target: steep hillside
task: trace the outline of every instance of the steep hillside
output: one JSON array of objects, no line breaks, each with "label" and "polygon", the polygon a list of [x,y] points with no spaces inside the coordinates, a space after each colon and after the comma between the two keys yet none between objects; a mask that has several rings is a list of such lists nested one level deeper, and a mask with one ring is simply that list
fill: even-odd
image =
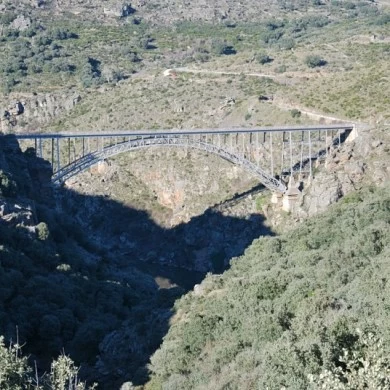
[{"label": "steep hillside", "polygon": [[351,192],[372,186],[382,186],[390,182],[390,127],[380,127],[361,129],[357,138],[353,140],[348,140],[339,148],[334,148],[324,159],[316,162],[313,176],[310,182],[304,182],[302,191],[299,196],[288,217],[280,211],[280,205],[271,204],[271,194],[263,193],[258,201],[269,225],[279,232],[285,231],[313,216],[323,212],[332,204],[338,201]]},{"label": "steep hillside", "polygon": [[170,322],[171,327],[161,347],[151,359],[153,377],[146,389],[308,389],[308,374],[319,374],[322,370],[344,365],[340,360],[343,347],[350,351],[357,348],[359,336],[356,329],[374,332],[384,339],[384,354],[389,353],[389,281],[390,197],[390,186],[382,188],[372,188],[350,194],[326,213],[310,220],[293,231],[278,237],[257,239],[242,256],[233,260],[231,269],[219,276],[210,275],[191,293],[180,299],[175,305],[175,313]]},{"label": "steep hillside", "polygon": [[[4,54],[0,59],[1,90],[0,105],[5,112],[0,121],[3,131],[34,131],[38,128],[53,130],[73,129],[170,128],[191,127],[250,126],[326,120],[349,119],[383,123],[388,121],[389,14],[387,7],[371,2],[302,2],[270,1],[259,7],[255,2],[248,0],[243,2],[217,1],[212,4],[199,2],[141,2],[133,4],[111,1],[32,1],[2,2],[3,12],[0,19],[0,48]],[[274,96],[267,102],[258,100],[260,95]],[[224,10],[228,14],[223,18],[215,14]],[[225,106],[226,99],[234,104]],[[293,108],[301,113],[292,115]]]},{"label": "steep hillside", "polygon": [[[59,209],[54,196],[72,196],[65,190],[59,190],[55,195],[49,183],[51,169],[49,164],[28,151],[22,153],[12,136],[0,136],[0,335],[5,336],[6,342],[13,340],[24,346],[23,352],[29,355],[32,364],[36,361],[39,374],[47,371],[50,361],[64,351],[81,367],[80,378],[100,383],[100,388],[113,389],[118,381],[130,379],[136,382],[145,381],[146,373],[144,367],[151,353],[158,347],[161,337],[165,334],[171,306],[184,289],[170,285],[168,289],[160,289],[153,277],[128,264],[125,269],[118,266],[119,260],[85,233],[77,220],[69,215],[69,210]],[[128,344],[121,356],[131,372],[123,372],[112,351],[113,345],[104,339],[111,338],[122,327],[126,328]],[[2,388],[5,361],[0,358],[0,383]],[[123,214],[129,211],[117,206]],[[104,348],[110,344],[109,354]],[[77,204],[73,204],[73,211],[77,210]],[[95,201],[89,196],[89,202]]]},{"label": "steep hillside", "polygon": [[[30,356],[31,364],[36,360],[39,374],[47,370],[52,359],[64,350],[81,368],[79,377],[99,384],[101,389],[112,389],[128,379],[139,385],[148,380],[146,365],[151,355],[159,346],[162,336],[166,333],[173,303],[186,290],[191,289],[205,275],[193,270],[222,272],[230,258],[241,254],[254,238],[271,232],[263,226],[263,217],[257,213],[228,216],[216,208],[171,228],[158,225],[146,212],[110,198],[104,193],[83,195],[68,188],[53,188],[50,182],[51,168],[49,163],[36,157],[32,148],[22,152],[13,135],[0,136],[0,335],[24,345],[23,351]],[[0,359],[0,376],[4,361]]]}]

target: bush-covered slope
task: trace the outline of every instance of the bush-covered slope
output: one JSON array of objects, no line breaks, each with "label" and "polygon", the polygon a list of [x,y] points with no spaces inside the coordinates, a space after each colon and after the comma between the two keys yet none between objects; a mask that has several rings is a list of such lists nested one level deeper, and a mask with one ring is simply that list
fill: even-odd
[{"label": "bush-covered slope", "polygon": [[[42,7],[31,7],[31,1],[1,0],[0,8],[0,49],[3,54],[0,58],[0,107],[6,111],[0,120],[7,131],[32,131],[39,127],[49,130],[148,128],[179,128],[233,126],[258,126],[316,120],[320,115],[376,122],[387,121],[389,88],[387,81],[389,54],[388,32],[390,20],[388,9],[373,1],[280,1],[270,0],[260,6],[254,0],[201,2],[142,1],[131,4],[135,11],[123,18],[110,11],[111,6],[122,11],[125,3],[120,1],[39,1]],[[226,98],[234,98],[236,103],[220,110]],[[272,101],[258,101],[259,95],[274,96]],[[188,69],[167,76],[167,69]],[[203,73],[189,75],[185,73],[191,69]],[[15,99],[23,105],[15,108]],[[271,79],[258,78],[262,73]]]},{"label": "bush-covered slope", "polygon": [[[145,365],[166,331],[171,305],[184,290],[177,288],[160,290],[152,277],[130,266],[123,272],[115,267],[115,258],[98,243],[90,239],[77,220],[55,206],[55,197],[49,181],[51,171],[48,163],[35,157],[31,150],[22,153],[13,137],[0,135],[0,389],[8,388],[17,389],[9,382],[3,368],[9,368],[2,344],[1,336],[5,336],[6,344],[11,340],[24,346],[22,351],[30,357],[30,363],[36,362],[39,374],[48,369],[50,362],[62,352],[69,355],[81,368],[79,377],[99,382],[101,389],[113,389],[120,382],[130,379],[136,382],[145,380]],[[101,349],[101,345],[123,327],[127,327],[128,337],[121,356],[124,362],[117,363],[115,353],[109,354]],[[69,190],[58,189],[58,196],[69,197]],[[124,374],[121,364],[125,364],[129,371]]]},{"label": "bush-covered slope", "polygon": [[389,328],[390,288],[388,277],[390,270],[390,192],[388,187],[383,189],[369,189],[359,193],[351,194],[325,214],[309,221],[295,230],[279,237],[265,237],[254,241],[243,256],[233,260],[231,269],[220,276],[209,276],[200,286],[177,302],[171,328],[161,347],[152,358],[153,379],[148,385],[150,389],[308,389],[308,374],[316,374],[333,365],[342,365],[339,359],[343,348],[352,349],[358,340],[357,329],[374,331],[386,341],[390,340]]}]

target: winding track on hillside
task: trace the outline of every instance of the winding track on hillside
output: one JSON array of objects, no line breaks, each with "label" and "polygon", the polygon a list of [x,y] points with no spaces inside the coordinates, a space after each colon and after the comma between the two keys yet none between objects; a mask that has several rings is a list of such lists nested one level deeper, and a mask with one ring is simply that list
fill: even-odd
[{"label": "winding track on hillside", "polygon": [[[286,78],[286,76],[254,72],[243,72],[220,70],[197,69],[193,68],[185,67],[178,67],[176,68],[166,69],[163,73],[164,76],[169,76],[175,73],[190,73],[194,74],[217,75],[228,75],[238,76],[242,75],[251,77],[262,78],[270,78],[279,82],[283,82]],[[323,119],[334,122],[345,123],[350,123],[350,120],[344,119],[337,117],[328,115],[314,111],[310,110],[307,108],[299,106],[295,104],[288,104],[278,99],[270,102],[270,103],[283,110],[288,111],[292,109],[297,109],[312,119],[317,120]],[[304,75],[304,77],[312,77],[312,74],[309,73]]]}]

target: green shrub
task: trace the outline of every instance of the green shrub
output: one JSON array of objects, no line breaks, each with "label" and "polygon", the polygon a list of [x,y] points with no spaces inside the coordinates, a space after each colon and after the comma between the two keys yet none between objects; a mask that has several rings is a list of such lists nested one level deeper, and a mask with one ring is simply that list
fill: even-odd
[{"label": "green shrub", "polygon": [[22,390],[26,389],[25,385],[28,385],[28,377],[32,370],[28,366],[27,357],[21,357],[21,347],[16,344],[10,344],[8,348],[5,345],[3,336],[0,336],[0,388],[6,390]]},{"label": "green shrub", "polygon": [[297,109],[294,109],[290,110],[290,113],[293,118],[300,118],[301,116],[301,111]]},{"label": "green shrub", "polygon": [[283,35],[283,31],[276,30],[274,31],[269,31],[261,35],[261,38],[264,43],[271,45],[279,41]]},{"label": "green shrub", "polygon": [[78,38],[78,35],[75,33],[70,31],[70,30],[58,27],[49,31],[48,34],[49,37],[54,40],[61,40],[74,39]]},{"label": "green shrub", "polygon": [[263,65],[267,63],[269,63],[273,61],[273,59],[266,54],[264,53],[259,53],[256,57],[256,59],[259,63]]},{"label": "green shrub", "polygon": [[224,40],[218,39],[212,39],[211,42],[210,49],[211,53],[212,53],[218,56],[222,55],[226,55],[235,54],[235,50],[234,50],[233,46]]},{"label": "green shrub", "polygon": [[277,73],[283,73],[287,71],[287,69],[286,65],[281,65],[277,67],[276,66],[275,71]]},{"label": "green shrub", "polygon": [[50,374],[45,374],[41,377],[28,366],[28,361],[27,357],[23,357],[21,351],[21,347],[17,344],[10,343],[8,349],[5,345],[3,336],[0,336],[0,388],[3,390],[92,390],[97,388],[95,384],[88,388],[85,383],[81,382],[78,377],[78,369],[70,358],[64,354],[60,356],[52,362],[51,367]]},{"label": "green shrub", "polygon": [[[387,389],[389,380],[388,363],[389,343],[383,342],[381,355],[374,351],[370,356],[378,356],[378,365],[362,350],[360,337],[354,330],[356,326],[373,327],[388,342],[390,335],[388,330],[389,312],[382,309],[389,304],[388,284],[383,276],[388,274],[390,203],[388,189],[359,191],[358,202],[340,203],[326,214],[312,219],[281,237],[266,237],[255,240],[242,257],[231,261],[231,268],[215,280],[208,278],[202,283],[204,295],[190,294],[182,298],[175,307],[182,320],[174,323],[160,348],[152,357],[152,383],[160,383],[162,388],[176,386],[180,389],[204,388],[277,389],[293,387],[298,390],[310,389],[309,376],[314,374],[315,389]],[[346,367],[345,354],[355,357],[352,367]],[[359,373],[364,366],[367,360],[367,373]],[[367,380],[377,374],[371,385]]]},{"label": "green shrub", "polygon": [[252,115],[251,113],[247,112],[245,115],[245,120],[247,121],[251,119]]},{"label": "green shrub", "polygon": [[2,12],[0,15],[0,24],[7,25],[8,25],[14,21],[17,17],[17,16],[15,13],[11,12]]},{"label": "green shrub", "polygon": [[379,26],[383,26],[389,24],[390,24],[390,13],[385,13],[379,16],[374,18],[373,23]]},{"label": "green shrub", "polygon": [[294,48],[295,46],[295,41],[293,38],[287,37],[285,38],[283,38],[278,41],[278,48],[282,50],[290,50]]},{"label": "green shrub", "polygon": [[324,66],[328,63],[324,60],[324,59],[317,55],[307,55],[305,59],[305,63],[308,67],[312,68]]},{"label": "green shrub", "polygon": [[85,63],[84,64],[82,68],[79,76],[82,84],[85,87],[97,86],[101,84],[102,80],[101,79],[101,72],[100,65],[101,65],[100,61],[93,58],[89,57]]},{"label": "green shrub", "polygon": [[44,222],[40,222],[36,227],[36,231],[38,239],[42,241],[44,241],[48,239],[50,234],[49,229],[46,223]]}]

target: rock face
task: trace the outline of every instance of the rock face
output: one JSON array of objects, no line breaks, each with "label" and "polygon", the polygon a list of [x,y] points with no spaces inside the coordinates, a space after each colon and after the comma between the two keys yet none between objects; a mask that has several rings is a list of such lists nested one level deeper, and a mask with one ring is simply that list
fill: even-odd
[{"label": "rock face", "polygon": [[17,30],[22,31],[26,30],[30,27],[32,22],[30,18],[23,15],[18,15],[16,19],[11,23],[11,28],[13,28]]},{"label": "rock face", "polygon": [[103,2],[92,0],[78,1],[80,0],[54,0],[47,4],[47,6],[58,11],[66,11],[77,15],[79,14],[85,17],[89,17],[93,16],[94,19],[101,19],[124,18],[136,12],[136,11],[129,2],[118,0],[107,0]]},{"label": "rock face", "polygon": [[303,189],[294,207],[288,216],[281,211],[282,200],[275,197],[274,201],[264,207],[264,213],[270,226],[280,231],[288,230],[305,219],[323,212],[331,205],[344,197],[354,190],[358,190],[365,186],[382,186],[390,180],[390,147],[390,133],[388,128],[383,127],[369,130],[361,130],[357,138],[352,141],[343,143],[339,148],[333,149],[325,159],[316,163],[313,178],[302,183]]},{"label": "rock face", "polygon": [[3,131],[10,130],[19,130],[23,128],[25,130],[33,130],[51,121],[62,113],[67,112],[74,108],[82,99],[80,93],[74,92],[68,95],[58,94],[34,94],[24,95],[5,104],[6,108],[3,110],[4,114],[1,119],[1,123]]},{"label": "rock face", "polygon": [[171,24],[182,20],[193,21],[232,21],[258,20],[262,13],[266,19],[269,17],[270,10],[274,7],[278,7],[277,2],[268,2],[265,9],[259,8],[253,0],[245,0],[238,2],[231,0],[219,0],[211,2],[206,0],[199,0],[195,2],[189,2],[185,0],[162,0],[158,1],[136,0],[129,2],[121,0],[107,0],[103,1],[91,0],[16,0],[18,8],[21,12],[26,5],[33,8],[41,8],[58,12],[69,12],[84,18],[88,18],[99,19],[105,21],[121,18],[131,15],[136,12],[137,16],[153,24]]},{"label": "rock face", "polygon": [[328,206],[333,203],[337,202],[343,195],[343,187],[340,181],[338,176],[334,174],[330,175],[326,173],[319,173],[316,177],[311,186],[308,194],[304,198],[304,205],[306,213],[310,216],[325,211]]},{"label": "rock face", "polygon": [[34,227],[37,223],[34,205],[32,202],[28,202],[24,200],[19,200],[16,202],[11,202],[0,199],[0,220],[4,222],[13,227],[19,226],[24,227]]},{"label": "rock face", "polygon": [[[164,148],[153,147],[137,152],[133,152],[120,155],[107,165],[100,178],[90,174],[74,178],[69,184],[76,189],[82,186],[82,190],[90,194],[104,194],[123,201],[134,207],[148,209],[154,219],[163,226],[170,227],[189,221],[192,217],[202,214],[207,208],[220,202],[235,193],[249,189],[258,183],[256,179],[238,167],[227,162],[216,156],[188,149]],[[97,173],[96,169],[92,169],[92,173]]]},{"label": "rock face", "polygon": [[345,195],[366,185],[371,185],[380,186],[390,179],[390,151],[388,146],[390,139],[388,129],[382,128],[383,129],[362,130],[354,141],[350,143],[346,143],[339,148],[330,153],[327,158],[319,168],[319,172],[315,174],[313,179],[308,188],[304,190],[301,207],[301,215],[310,216],[325,211],[329,205],[336,202]]},{"label": "rock face", "polygon": [[[5,136],[0,133],[0,172],[8,176],[9,180],[24,184],[21,188],[20,184],[15,190],[8,194],[0,194],[4,196],[13,196],[17,193],[20,198],[43,199],[46,201],[52,190],[51,181],[52,169],[50,163],[42,159],[36,159],[35,154],[28,150],[22,154],[18,143],[13,135],[7,135]],[[12,175],[7,172],[13,172]]]},{"label": "rock face", "polygon": [[50,164],[41,159],[36,159],[34,155],[30,155],[29,152],[22,153],[16,140],[12,135],[5,136],[0,133],[0,224],[5,224],[10,227],[15,227],[22,228],[30,234],[36,234],[38,221],[35,205],[35,200],[43,200],[49,205],[53,203],[48,201],[52,197],[52,190],[50,182],[51,176],[51,169]]}]

